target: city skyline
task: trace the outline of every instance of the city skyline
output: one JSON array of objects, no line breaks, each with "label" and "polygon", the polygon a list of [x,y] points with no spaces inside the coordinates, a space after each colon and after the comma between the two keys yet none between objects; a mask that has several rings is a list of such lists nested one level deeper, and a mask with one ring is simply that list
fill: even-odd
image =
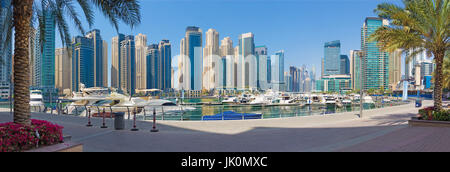
[{"label": "city skyline", "polygon": [[[179,54],[180,39],[184,36],[183,30],[188,26],[197,26],[205,30],[212,28],[221,33],[219,40],[230,37],[235,47],[241,33],[254,32],[256,45],[266,45],[270,55],[279,50],[286,50],[285,71],[291,66],[300,66],[305,63],[310,67],[320,68],[323,55],[323,43],[332,40],[341,40],[342,45],[342,54],[348,55],[351,49],[360,49],[360,28],[365,17],[376,16],[372,11],[380,1],[325,1],[289,1],[281,3],[277,1],[210,1],[192,0],[190,1],[141,1],[143,15],[142,24],[133,29],[120,26],[119,33],[130,35],[146,34],[148,38],[148,43],[155,42],[165,39],[172,40],[172,58]],[[102,31],[102,36],[111,47],[111,38],[118,34],[103,17],[98,17],[92,27]],[[242,14],[224,14],[217,12],[218,8],[231,11],[243,9],[247,9],[252,8]],[[157,12],[166,11],[167,15],[157,18],[147,19],[147,11]],[[327,14],[318,13],[323,9],[331,9],[330,13],[336,14],[331,17]],[[110,70],[111,62],[111,53],[108,53],[108,70]],[[57,34],[56,48],[62,47]],[[75,36],[81,34],[70,28],[71,34]],[[193,7],[203,9],[198,11],[186,10]],[[108,76],[108,86],[112,82]],[[304,13],[296,12],[303,9]],[[334,32],[328,32],[331,27]],[[173,61],[173,67],[178,63]],[[97,15],[102,15],[95,10]],[[319,70],[316,76],[320,76]],[[266,11],[265,14],[259,11]],[[206,40],[202,40],[204,45]]]}]

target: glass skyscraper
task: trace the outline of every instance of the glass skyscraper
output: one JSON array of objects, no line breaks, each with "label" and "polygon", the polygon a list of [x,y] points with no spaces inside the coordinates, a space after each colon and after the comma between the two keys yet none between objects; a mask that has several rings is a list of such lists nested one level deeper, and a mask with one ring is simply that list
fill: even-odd
[{"label": "glass skyscraper", "polygon": [[164,90],[170,89],[172,87],[171,80],[172,76],[171,71],[172,62],[171,49],[171,44],[169,40],[163,39],[159,44],[159,53],[160,57],[159,64],[160,69],[158,73],[160,79],[158,81],[159,89]]},{"label": "glass skyscraper", "polygon": [[[6,38],[8,33],[6,33],[0,32],[0,59],[2,63],[0,63],[0,83],[1,87],[5,86],[9,87],[10,83],[10,78],[12,67],[12,39],[10,39],[7,43]],[[8,24],[13,24],[5,21],[7,18],[12,16],[11,1],[11,0],[2,0],[0,3],[1,12],[0,17],[0,29],[1,31],[5,30],[5,28],[9,27]]]},{"label": "glass skyscraper", "polygon": [[202,58],[202,30],[198,27],[192,26],[188,26],[186,30],[185,38],[182,39],[180,48],[182,57],[181,64],[180,81],[182,84],[181,88],[188,90],[197,90],[197,91],[202,89],[202,69],[203,65]]},{"label": "glass skyscraper", "polygon": [[269,89],[268,88],[268,81],[267,83],[268,76],[267,78],[268,72],[268,68],[267,70],[268,62],[268,50],[266,46],[259,46],[255,48],[256,59],[257,63],[257,88],[263,90]]},{"label": "glass skyscraper", "polygon": [[273,54],[271,57],[271,68],[272,82],[271,80],[272,89],[276,90],[277,91],[282,91],[282,90],[284,86],[284,51],[283,50],[276,52],[274,56]]},{"label": "glass skyscraper", "polygon": [[344,74],[346,75],[350,74],[350,64],[349,59],[347,55],[340,55],[340,74]]},{"label": "glass skyscraper", "polygon": [[80,91],[80,84],[84,84],[85,88],[94,87],[95,82],[94,77],[94,52],[93,48],[94,46],[93,39],[88,38],[86,37],[78,36],[73,39],[72,44],[72,74],[71,91]]},{"label": "glass skyscraper", "polygon": [[150,89],[154,89],[158,88],[157,80],[158,81],[161,79],[158,79],[159,76],[157,71],[159,66],[159,62],[158,62],[160,54],[158,47],[158,44],[152,44],[147,47],[147,71],[147,80],[146,78],[147,84],[147,88]]},{"label": "glass skyscraper", "polygon": [[44,38],[43,37],[44,41],[42,46],[41,67],[41,85],[39,86],[43,87],[54,88],[55,86],[55,31],[55,16],[53,12],[47,10],[43,10],[43,15],[45,22],[45,33],[43,34]]},{"label": "glass skyscraper", "polygon": [[323,76],[335,75],[340,74],[341,70],[340,69],[340,57],[341,45],[339,40],[335,40],[337,41],[326,42],[324,46],[324,70],[323,68],[324,73]]},{"label": "glass skyscraper", "polygon": [[239,60],[238,65],[241,64],[241,73],[240,73],[242,81],[239,83],[242,85],[238,85],[239,89],[255,89],[257,86],[257,64],[255,54],[254,33],[244,33],[246,34],[241,34],[239,37],[239,56],[240,62]]},{"label": "glass skyscraper", "polygon": [[105,83],[107,83],[107,78],[104,77],[104,73],[107,72],[107,71],[104,64],[108,63],[106,59],[107,54],[104,54],[103,50],[104,46],[102,38],[100,34],[100,30],[96,29],[94,29],[86,34],[86,37],[92,39],[93,41],[93,48],[94,54],[93,58],[94,64],[93,62],[94,72],[94,87],[106,87]]},{"label": "glass skyscraper", "polygon": [[360,50],[351,50],[350,53],[350,65],[351,71],[350,69],[351,81],[352,89],[356,90],[360,90],[361,88],[361,71],[360,54]]},{"label": "glass skyscraper", "polygon": [[372,89],[378,89],[382,88],[388,89],[389,79],[389,54],[380,50],[378,46],[376,41],[371,42],[369,39],[370,35],[376,31],[380,27],[384,26],[389,25],[388,21],[384,19],[380,18],[372,17],[368,17],[365,21],[361,30],[362,34],[361,49],[364,55],[362,60],[363,72],[363,87],[365,90]]}]

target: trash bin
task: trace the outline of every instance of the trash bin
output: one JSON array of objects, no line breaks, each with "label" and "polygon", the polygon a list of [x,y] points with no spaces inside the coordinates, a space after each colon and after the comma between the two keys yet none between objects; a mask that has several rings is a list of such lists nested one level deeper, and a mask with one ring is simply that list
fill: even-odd
[{"label": "trash bin", "polygon": [[415,107],[422,107],[422,100],[418,99],[417,98],[415,105]]},{"label": "trash bin", "polygon": [[113,113],[114,115],[114,126],[115,130],[123,130],[125,127],[124,117],[125,113],[123,112],[116,112],[118,113]]}]

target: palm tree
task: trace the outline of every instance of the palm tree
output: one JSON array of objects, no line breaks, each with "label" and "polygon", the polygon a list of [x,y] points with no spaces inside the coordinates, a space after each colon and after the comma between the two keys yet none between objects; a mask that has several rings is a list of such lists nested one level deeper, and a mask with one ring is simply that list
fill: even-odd
[{"label": "palm tree", "polygon": [[444,58],[448,58],[447,52],[450,46],[449,40],[450,28],[450,0],[403,0],[404,7],[399,6],[394,4],[386,3],[379,4],[375,11],[380,17],[387,19],[391,21],[391,26],[380,27],[371,37],[371,41],[378,41],[378,45],[384,50],[390,52],[400,49],[406,54],[409,59],[420,53],[426,52],[428,58],[433,56],[436,66],[434,78],[435,82],[434,93],[434,106],[435,110],[442,110],[442,104],[443,72],[443,62]]},{"label": "palm tree", "polygon": [[450,89],[450,76],[449,78],[450,74],[450,57],[448,57],[450,54],[448,53],[447,52],[447,56],[444,60],[443,69],[444,67],[443,71],[443,75],[447,77],[444,77],[443,84],[443,88],[446,89]]},{"label": "palm tree", "polygon": [[[60,35],[63,45],[69,47],[71,37],[69,31],[69,27],[67,23],[66,16],[74,22],[77,30],[84,34],[85,32],[80,19],[74,5],[75,3],[79,4],[90,27],[94,24],[94,13],[93,8],[97,7],[118,31],[119,20],[133,28],[141,22],[140,12],[140,6],[138,0],[10,0],[12,12],[12,24],[11,29],[15,30],[14,41],[14,57],[13,62],[14,74],[14,123],[29,125],[30,123],[29,89],[30,85],[28,50],[29,42],[29,35],[32,25],[35,20],[39,20],[40,30],[41,34],[45,33],[45,27],[42,27],[45,21],[43,18],[44,11],[49,12],[55,16],[55,23]],[[42,45],[43,39],[40,40]]]}]

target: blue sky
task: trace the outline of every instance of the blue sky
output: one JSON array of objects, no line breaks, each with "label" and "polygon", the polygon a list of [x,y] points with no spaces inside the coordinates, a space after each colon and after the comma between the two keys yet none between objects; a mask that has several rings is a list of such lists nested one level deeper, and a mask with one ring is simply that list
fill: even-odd
[{"label": "blue sky", "polygon": [[[199,26],[205,32],[210,28],[216,29],[220,34],[220,40],[228,36],[232,38],[234,45],[236,47],[239,34],[250,32],[255,33],[255,45],[267,45],[270,54],[279,50],[285,50],[285,67],[307,65],[309,69],[313,64],[319,73],[324,52],[323,47],[326,41],[341,40],[341,53],[348,55],[351,49],[360,49],[361,28],[365,17],[376,16],[373,11],[379,3],[386,2],[402,3],[400,0],[141,0],[142,22],[138,27],[131,29],[125,25],[120,24],[119,33],[135,35],[142,33],[148,35],[148,44],[157,43],[163,39],[169,39],[172,44],[172,56],[179,55],[179,47],[180,41],[184,36],[186,26]],[[109,57],[111,54],[111,38],[117,35],[116,29],[97,11],[95,23],[91,29],[100,29],[103,39],[109,43]],[[72,30],[72,37],[81,34],[75,30]],[[61,43],[57,37],[57,47],[61,47]],[[86,24],[86,30],[90,30]]]}]

